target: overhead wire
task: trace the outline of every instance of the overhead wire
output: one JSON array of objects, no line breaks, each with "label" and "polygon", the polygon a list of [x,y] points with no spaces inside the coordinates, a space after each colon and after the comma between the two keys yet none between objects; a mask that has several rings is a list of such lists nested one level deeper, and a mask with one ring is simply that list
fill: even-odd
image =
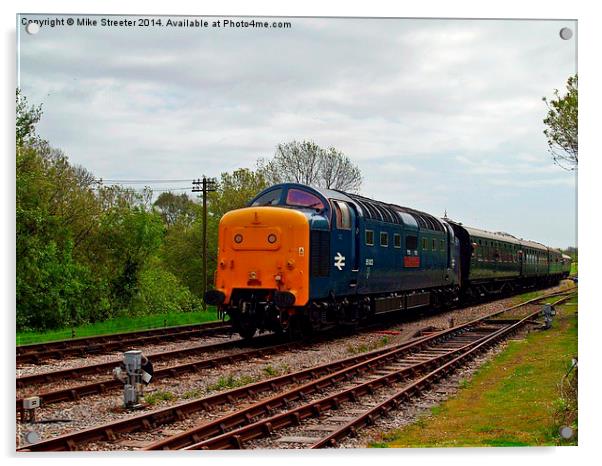
[{"label": "overhead wire", "polygon": [[[143,191],[148,187],[154,193],[192,190],[193,188],[192,183],[196,180],[194,179],[135,179],[125,180],[113,179],[109,179],[97,178],[96,182],[106,186],[115,185],[121,185],[138,192]],[[185,187],[180,186],[168,188],[154,189],[151,185],[163,183],[179,183],[182,182],[187,182],[191,183],[191,186]],[[137,184],[144,184],[145,186],[141,188],[128,186],[126,185],[134,185]]]},{"label": "overhead wire", "polygon": [[100,178],[95,181],[106,183],[104,182],[119,184],[135,184],[148,183],[152,184],[165,183],[171,183],[188,182],[192,183],[193,179],[151,179],[147,180],[141,179],[128,180],[110,179],[106,179]]}]

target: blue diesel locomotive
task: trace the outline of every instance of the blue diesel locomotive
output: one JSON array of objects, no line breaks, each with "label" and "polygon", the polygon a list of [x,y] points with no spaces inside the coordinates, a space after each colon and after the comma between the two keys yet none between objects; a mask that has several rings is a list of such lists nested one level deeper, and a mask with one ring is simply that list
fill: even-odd
[{"label": "blue diesel locomotive", "polygon": [[220,220],[215,288],[206,294],[207,303],[216,305],[222,317],[228,316],[235,330],[248,339],[259,330],[305,332],[343,325],[353,325],[386,313],[399,312],[421,307],[447,305],[484,296],[497,295],[556,284],[569,273],[571,261],[559,251],[535,242],[522,240],[508,234],[487,232],[409,208],[377,201],[354,194],[291,183],[274,185],[260,193],[244,208],[229,212]]}]

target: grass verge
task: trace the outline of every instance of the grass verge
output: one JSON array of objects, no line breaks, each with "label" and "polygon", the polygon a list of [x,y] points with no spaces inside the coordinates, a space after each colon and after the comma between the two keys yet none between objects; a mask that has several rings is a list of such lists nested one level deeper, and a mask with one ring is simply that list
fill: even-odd
[{"label": "grass verge", "polygon": [[[468,382],[463,383],[457,395],[431,410],[430,414],[403,428],[383,436],[382,441],[374,442],[371,447],[444,447],[577,445],[576,437],[570,440],[560,439],[558,428],[566,423],[567,415],[560,410],[566,408],[566,401],[561,396],[560,385],[571,364],[571,359],[577,355],[577,298],[575,297],[566,305],[558,306],[558,313],[553,323],[553,328],[547,331],[533,331],[523,340],[514,340],[509,342],[506,349],[481,367]],[[568,417],[574,429],[577,423],[576,411]]]},{"label": "grass verge", "polygon": [[124,316],[106,321],[69,328],[58,329],[45,332],[16,332],[16,344],[20,345],[75,338],[151,329],[165,327],[208,322],[218,320],[215,308],[210,306],[207,311],[201,311],[181,313],[166,313],[132,317]]},{"label": "grass verge", "polygon": [[[537,290],[529,292],[524,293],[514,296],[512,300],[513,304],[519,304],[526,301],[534,299],[540,296],[544,295],[549,292],[547,289],[540,289],[542,290]],[[564,291],[568,291],[573,288],[577,289],[576,288],[573,282],[569,280],[564,280],[560,282],[560,288]]]}]

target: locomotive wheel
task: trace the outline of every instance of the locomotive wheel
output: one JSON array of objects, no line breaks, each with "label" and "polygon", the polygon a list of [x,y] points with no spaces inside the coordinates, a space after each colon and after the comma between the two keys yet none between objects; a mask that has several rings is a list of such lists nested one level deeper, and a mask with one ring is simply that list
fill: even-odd
[{"label": "locomotive wheel", "polygon": [[299,340],[310,337],[313,332],[310,322],[302,316],[294,315],[291,319],[288,326],[287,331],[288,338],[292,341]]},{"label": "locomotive wheel", "polygon": [[243,317],[238,317],[236,325],[237,330],[240,336],[244,339],[251,339],[255,334],[257,330],[257,326],[255,324],[251,319]]},{"label": "locomotive wheel", "polygon": [[301,319],[296,315],[291,317],[287,330],[288,338],[292,341],[298,340],[303,338],[303,327]]},{"label": "locomotive wheel", "polygon": [[257,330],[255,327],[245,327],[243,328],[239,328],[238,332],[240,336],[244,339],[249,339],[253,338]]}]

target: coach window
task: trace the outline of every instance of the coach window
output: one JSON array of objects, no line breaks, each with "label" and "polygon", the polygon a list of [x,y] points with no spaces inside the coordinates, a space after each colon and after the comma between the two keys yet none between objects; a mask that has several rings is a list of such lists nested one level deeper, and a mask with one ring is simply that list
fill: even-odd
[{"label": "coach window", "polygon": [[349,206],[344,202],[333,200],[333,202],[336,218],[336,224],[338,229],[349,230],[351,229],[351,218],[349,208]]},{"label": "coach window", "polygon": [[418,240],[417,236],[409,235],[408,235],[405,242],[406,244],[406,255],[411,255],[416,252],[417,252],[418,244]]},{"label": "coach window", "polygon": [[380,235],[380,246],[384,247],[388,247],[388,233],[386,232],[381,232]]},{"label": "coach window", "polygon": [[279,203],[282,193],[282,189],[276,189],[266,193],[262,195],[253,202],[251,206],[266,206],[275,205]]},{"label": "coach window", "polygon": [[374,244],[374,231],[370,230],[366,230],[365,233],[365,235],[366,245],[371,246],[375,245]]},{"label": "coach window", "polygon": [[398,233],[394,233],[394,247],[397,248],[401,248],[401,235]]}]

